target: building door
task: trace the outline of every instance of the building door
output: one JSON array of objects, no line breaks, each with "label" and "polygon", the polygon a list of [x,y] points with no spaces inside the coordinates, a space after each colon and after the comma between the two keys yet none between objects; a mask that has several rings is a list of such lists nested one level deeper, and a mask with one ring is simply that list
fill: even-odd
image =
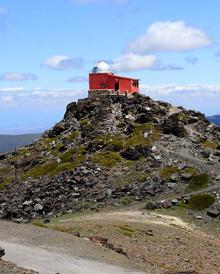
[{"label": "building door", "polygon": [[119,82],[116,82],[115,85],[115,91],[118,91],[119,89]]}]

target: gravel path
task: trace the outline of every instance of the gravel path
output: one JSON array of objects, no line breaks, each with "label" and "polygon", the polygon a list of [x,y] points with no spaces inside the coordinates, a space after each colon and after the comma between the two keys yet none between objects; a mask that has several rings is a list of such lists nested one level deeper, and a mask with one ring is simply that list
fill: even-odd
[{"label": "gravel path", "polygon": [[86,240],[75,237],[69,234],[32,226],[33,225],[24,225],[5,222],[0,222],[0,245],[5,249],[6,253],[5,258],[21,267],[34,270],[44,274],[52,274],[56,273],[65,274],[127,274],[142,274],[133,269],[128,269],[107,263],[107,257],[112,256],[114,262],[119,262],[123,265],[129,265],[128,261],[120,255],[112,254],[108,251],[107,252],[100,247],[96,248],[93,244]]}]

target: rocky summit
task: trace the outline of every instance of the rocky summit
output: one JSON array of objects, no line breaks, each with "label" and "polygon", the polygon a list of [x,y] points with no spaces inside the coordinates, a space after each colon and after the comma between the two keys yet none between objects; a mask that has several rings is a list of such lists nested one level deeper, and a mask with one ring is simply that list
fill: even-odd
[{"label": "rocky summit", "polygon": [[169,208],[176,206],[184,206],[193,211],[199,213],[198,217],[212,220],[220,217],[220,127],[209,122],[202,113],[180,107],[175,107],[168,103],[157,101],[142,95],[136,95],[131,98],[120,96],[110,96],[84,99],[68,104],[63,120],[57,124],[50,130],[44,133],[43,137],[31,145],[19,149],[11,153],[0,155],[0,217],[20,222],[42,217],[47,220],[52,216],[79,211],[83,209],[98,210],[107,206],[127,205],[136,201],[142,202],[147,209],[153,209],[162,207]]}]

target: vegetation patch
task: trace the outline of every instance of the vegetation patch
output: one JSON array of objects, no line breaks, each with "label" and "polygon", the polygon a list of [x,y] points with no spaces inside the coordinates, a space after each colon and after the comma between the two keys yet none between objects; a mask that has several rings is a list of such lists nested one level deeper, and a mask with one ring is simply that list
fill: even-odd
[{"label": "vegetation patch", "polygon": [[11,169],[6,167],[4,168],[0,168],[0,175],[6,175],[10,174],[11,170]]},{"label": "vegetation patch", "polygon": [[55,176],[61,172],[69,170],[74,170],[72,169],[76,168],[77,164],[73,162],[66,162],[68,163],[63,163],[59,164],[56,168],[49,173],[50,176]]},{"label": "vegetation patch", "polygon": [[13,181],[13,178],[11,177],[7,178],[0,184],[0,190],[2,190],[9,184]]},{"label": "vegetation patch", "polygon": [[106,167],[110,168],[115,166],[122,161],[122,158],[119,153],[115,152],[107,151],[101,151],[96,153],[95,153],[92,158],[93,161],[100,164],[101,165],[105,167]]},{"label": "vegetation patch", "polygon": [[165,167],[160,170],[160,177],[164,179],[169,180],[171,178],[172,174],[178,173],[178,168],[175,166],[171,166],[169,167]]},{"label": "vegetation patch", "polygon": [[103,135],[96,137],[94,141],[103,146],[107,147],[108,150],[117,151],[121,150],[123,147],[123,141],[120,135],[114,134],[116,135],[110,134],[106,134],[104,135]]},{"label": "vegetation patch", "polygon": [[185,123],[188,121],[188,115],[184,112],[179,112],[178,115],[178,120],[179,120]]},{"label": "vegetation patch", "polygon": [[75,152],[75,150],[74,149],[70,149],[63,154],[62,155],[60,158],[62,162],[67,162],[71,161],[71,159],[73,156]]},{"label": "vegetation patch", "polygon": [[204,173],[196,175],[195,176],[194,174],[189,183],[188,190],[191,191],[195,191],[205,188],[207,188],[209,183],[209,179],[208,174]]},{"label": "vegetation patch", "polygon": [[125,206],[130,205],[133,201],[132,197],[125,196],[127,197],[123,197],[120,199],[120,203]]},{"label": "vegetation patch", "polygon": [[79,132],[77,131],[72,132],[69,136],[68,134],[67,139],[69,142],[73,142],[79,135]]},{"label": "vegetation patch", "polygon": [[120,233],[123,235],[127,236],[128,237],[132,237],[134,232],[135,232],[130,226],[126,225],[120,225],[116,227],[118,228]]},{"label": "vegetation patch", "polygon": [[153,125],[150,123],[146,123],[144,124],[133,124],[134,129],[133,132],[130,137],[126,140],[125,144],[127,147],[132,146],[134,147],[140,145],[150,146],[159,138],[160,134],[159,130]]},{"label": "vegetation patch", "polygon": [[88,126],[90,124],[90,120],[86,118],[80,120],[80,125],[83,126]]},{"label": "vegetation patch", "polygon": [[62,154],[60,158],[62,162],[62,164],[64,163],[73,165],[74,164],[76,166],[80,164],[84,161],[85,161],[85,155],[86,151],[84,147],[82,146],[78,146],[80,147],[70,149],[63,154]]},{"label": "vegetation patch", "polygon": [[193,210],[203,210],[208,208],[215,202],[215,198],[212,195],[208,194],[200,194],[192,196],[189,200],[189,205],[188,203],[187,207]]},{"label": "vegetation patch", "polygon": [[35,178],[46,175],[50,173],[55,170],[58,166],[58,164],[57,162],[54,162],[46,164],[38,166],[37,166],[27,171],[22,177],[23,179],[27,179],[29,177]]},{"label": "vegetation patch", "polygon": [[213,141],[207,140],[203,143],[203,146],[206,148],[216,149],[218,146],[218,144]]},{"label": "vegetation patch", "polygon": [[196,170],[193,166],[187,167],[182,170],[178,170],[178,167],[176,166],[166,166],[168,167],[163,167],[160,171],[160,177],[166,180],[169,180],[171,178],[172,174],[176,174],[180,175],[184,173],[188,173],[192,175],[193,176],[195,176],[197,174]]}]

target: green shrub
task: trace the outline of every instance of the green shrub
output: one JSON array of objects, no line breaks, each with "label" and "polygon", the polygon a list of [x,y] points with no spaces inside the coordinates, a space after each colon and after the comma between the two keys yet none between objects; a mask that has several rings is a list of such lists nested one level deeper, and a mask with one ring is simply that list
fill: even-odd
[{"label": "green shrub", "polygon": [[110,167],[116,166],[120,161],[121,163],[122,159],[119,153],[115,152],[107,151],[101,151],[96,153],[95,153],[92,158],[94,162],[96,162],[105,167],[112,168]]},{"label": "green shrub", "polygon": [[190,198],[189,201],[188,207],[193,210],[202,210],[206,209],[212,205],[215,201],[215,199],[212,195],[208,194],[197,194],[199,195],[195,195]]},{"label": "green shrub", "polygon": [[196,191],[201,189],[206,188],[208,187],[209,179],[207,174],[205,173],[201,173],[203,174],[193,175],[193,176],[190,181],[189,183],[188,190],[191,191]]}]

